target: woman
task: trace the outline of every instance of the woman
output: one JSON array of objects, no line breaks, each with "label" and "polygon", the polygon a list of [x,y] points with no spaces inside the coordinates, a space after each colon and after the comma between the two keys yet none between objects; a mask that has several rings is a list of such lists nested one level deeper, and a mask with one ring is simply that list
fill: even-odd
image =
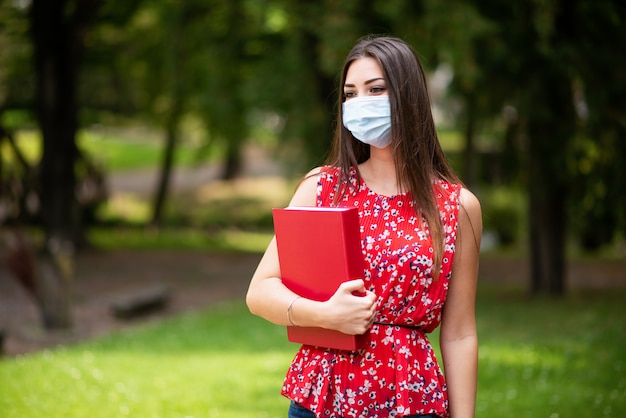
[{"label": "woman", "polygon": [[[275,240],[270,243],[250,283],[247,300],[250,311],[276,324],[320,327],[338,330],[348,334],[365,334],[366,348],[353,352],[304,346],[297,352],[285,379],[281,394],[291,399],[289,417],[474,417],[477,371],[477,336],[474,311],[479,249],[482,226],[480,205],[475,196],[462,186],[445,159],[435,131],[424,74],[413,49],[401,39],[387,37],[361,39],[348,55],[341,76],[342,95],[332,153],[327,165],[313,170],[300,183],[290,203],[295,206],[355,206],[359,208],[363,255],[367,266],[362,279],[345,282],[328,301],[321,302],[299,297],[282,284]],[[445,379],[426,335],[441,323],[440,342]]]}]

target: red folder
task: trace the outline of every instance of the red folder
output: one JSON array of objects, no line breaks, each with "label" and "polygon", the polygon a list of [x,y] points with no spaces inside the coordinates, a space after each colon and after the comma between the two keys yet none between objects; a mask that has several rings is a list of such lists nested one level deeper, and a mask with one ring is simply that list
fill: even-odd
[{"label": "red folder", "polygon": [[[358,213],[357,208],[315,207],[288,207],[273,209],[273,218],[281,272],[281,279],[286,286],[300,296],[319,301],[326,301],[333,295],[342,282],[363,277],[364,269]],[[347,350],[356,350],[362,346],[362,336],[348,335],[335,330],[321,328],[299,327],[287,326],[288,341],[309,345]]]}]

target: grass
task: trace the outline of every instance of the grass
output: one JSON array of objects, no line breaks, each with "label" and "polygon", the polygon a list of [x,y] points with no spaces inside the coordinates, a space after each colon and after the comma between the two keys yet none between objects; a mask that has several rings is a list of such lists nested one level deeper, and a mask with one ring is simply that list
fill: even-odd
[{"label": "grass", "polygon": [[251,252],[258,253],[264,251],[272,237],[272,232],[252,231],[242,230],[233,228],[217,229],[210,231],[204,229],[191,227],[164,228],[159,230],[136,228],[102,228],[91,228],[88,236],[91,243],[101,249],[134,250],[132,249],[161,250],[170,249],[194,251],[202,251]]},{"label": "grass", "polygon": [[281,383],[280,376],[295,347],[285,341],[284,330],[249,315],[241,303],[225,304],[204,313],[186,315],[176,319],[128,332],[119,333],[98,341],[80,346],[56,350],[11,360],[0,363],[0,380],[4,389],[0,393],[0,409],[3,417],[112,417],[125,416],[148,417],[202,417],[271,416],[259,411],[277,411],[285,407],[285,402],[276,395]]},{"label": "grass", "polygon": [[492,289],[481,289],[477,311],[481,337],[480,358],[480,388],[477,411],[479,416],[522,417],[596,417],[600,416],[621,417],[626,413],[626,375],[623,370],[626,365],[626,329],[623,322],[626,312],[623,302],[626,290],[616,290],[575,292],[563,300],[544,299],[528,300],[522,293]]},{"label": "grass", "polygon": [[[206,310],[108,336],[93,342],[0,361],[0,408],[3,417],[110,417],[115,416],[164,417],[284,417],[288,402],[279,395],[282,378],[297,347],[286,341],[284,330],[249,314],[242,301],[233,301]],[[539,417],[554,418],[577,417],[621,417],[626,415],[626,333],[623,320],[626,309],[623,305],[626,290],[577,293],[561,300],[527,299],[520,290],[482,285],[479,291],[477,314],[480,337],[480,361],[477,415],[483,418],[498,417]]]},{"label": "grass", "polygon": [[[79,132],[77,136],[77,144],[99,164],[103,166],[108,172],[150,168],[159,166],[162,158],[164,143],[163,134],[159,132],[151,132],[143,131],[138,133],[131,130],[86,129]],[[39,161],[41,154],[41,137],[38,130],[24,129],[16,132],[16,142],[27,161],[34,165]],[[183,142],[177,149],[175,163],[180,166],[189,166],[197,163],[198,148]],[[12,163],[13,153],[9,149],[7,144],[3,144],[2,154],[7,156],[7,162]],[[208,156],[209,158],[219,151],[215,151]]]}]

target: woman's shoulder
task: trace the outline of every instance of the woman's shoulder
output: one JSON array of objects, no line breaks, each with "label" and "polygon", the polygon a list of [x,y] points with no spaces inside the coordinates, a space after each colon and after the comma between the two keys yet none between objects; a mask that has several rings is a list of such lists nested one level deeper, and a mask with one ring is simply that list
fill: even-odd
[{"label": "woman's shoulder", "polygon": [[312,169],[303,176],[297,186],[294,194],[290,203],[293,206],[315,206],[318,189],[321,183],[329,182],[334,182],[339,171],[336,167],[328,166],[319,166]]},{"label": "woman's shoulder", "polygon": [[461,186],[459,193],[459,202],[462,207],[469,213],[476,213],[480,216],[481,210],[480,202],[475,194],[465,187]]},{"label": "woman's shoulder", "polygon": [[468,189],[463,186],[460,190],[459,203],[460,210],[459,217],[459,221],[463,224],[469,225],[474,234],[474,238],[479,240],[480,235],[482,232],[482,211],[479,199]]}]

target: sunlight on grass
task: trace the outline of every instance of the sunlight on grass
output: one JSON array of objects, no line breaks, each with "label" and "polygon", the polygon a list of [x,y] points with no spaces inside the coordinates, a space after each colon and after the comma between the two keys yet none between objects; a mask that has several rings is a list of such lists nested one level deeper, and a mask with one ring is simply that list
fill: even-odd
[{"label": "sunlight on grass", "polygon": [[623,360],[619,360],[620,353],[616,351],[611,354],[612,360],[606,363],[598,361],[592,354],[597,347],[588,345],[583,352],[575,354],[548,345],[538,346],[530,345],[514,347],[494,343],[481,345],[480,362],[480,382],[477,409],[480,416],[497,416],[492,411],[499,411],[500,416],[531,417],[541,416],[558,417],[591,417],[602,416],[621,417],[626,410],[626,403],[623,399],[626,394],[626,379],[622,378],[614,379],[623,368]]},{"label": "sunlight on grass", "polygon": [[[77,136],[77,141],[96,161],[104,166],[108,171],[119,171],[155,167],[160,164],[162,158],[164,143],[163,134],[158,131],[149,131],[136,132],[131,129],[119,129],[103,127],[80,130]],[[177,143],[175,158],[175,164],[185,166],[197,163],[198,147],[182,140]]]},{"label": "sunlight on grass", "polygon": [[[118,333],[85,344],[2,360],[0,364],[0,408],[3,418],[136,416],[143,417],[282,417],[286,415],[287,401],[279,395],[284,375],[297,346],[286,341],[285,327],[274,326],[250,314],[241,300]],[[576,418],[626,417],[626,333],[623,322],[625,289],[576,294],[559,300],[529,299],[521,292],[500,287],[480,286],[477,310],[480,352],[477,416],[484,418],[519,417]],[[434,332],[430,339],[436,345],[438,333]]]},{"label": "sunlight on grass", "polygon": [[509,367],[518,367],[522,365],[535,365],[540,364],[545,367],[555,368],[564,366],[566,359],[560,353],[554,352],[540,352],[537,348],[532,345],[527,344],[513,347],[500,346],[496,348],[494,347],[484,347],[480,354],[480,358],[490,362],[498,363],[500,366]]},{"label": "sunlight on grass", "polygon": [[225,304],[220,308],[197,314],[189,314],[175,320],[117,334],[89,344],[22,357],[0,364],[0,382],[11,382],[11,386],[0,394],[0,409],[5,417],[38,417],[42,416],[85,417],[139,416],[144,417],[172,416],[205,417],[283,417],[288,402],[279,395],[282,379],[297,346],[287,342],[284,328],[274,326],[249,314],[243,304]]},{"label": "sunlight on grass", "polygon": [[93,228],[87,233],[91,243],[102,249],[128,250],[133,249],[155,250],[162,249],[242,252],[260,253],[264,251],[273,236],[273,232],[253,231],[247,231],[235,229],[227,229],[212,231],[192,227],[166,228],[157,229],[145,228],[117,227],[115,228]]},{"label": "sunlight on grass", "polygon": [[626,291],[622,289],[600,292],[574,292],[566,299],[529,299],[519,292],[496,286],[481,289],[477,310],[480,350],[479,390],[477,404],[477,416],[546,417],[556,418],[571,417],[622,417],[626,412],[626,377],[623,377],[626,364],[626,332],[622,320],[626,313],[623,301]]},{"label": "sunlight on grass", "polygon": [[295,185],[280,177],[275,176],[271,177],[265,177],[245,178],[228,181],[221,181],[215,180],[200,188],[195,192],[195,196],[199,204],[206,204],[216,201],[232,199],[235,196],[263,202],[276,206],[283,206],[287,205],[292,194],[295,189]]},{"label": "sunlight on grass", "polygon": [[[104,166],[107,171],[114,171],[135,169],[158,166],[162,158],[163,140],[158,132],[137,134],[130,130],[118,129],[93,128],[80,130],[77,134],[77,144],[98,164]],[[41,156],[41,135],[38,129],[21,129],[15,132],[15,138],[20,150],[28,161],[32,164],[37,164]],[[176,164],[189,165],[197,162],[198,151],[196,146],[181,142],[178,147],[176,155]],[[3,144],[1,151],[3,156],[7,155],[10,163],[13,154],[7,150],[8,144]]]},{"label": "sunlight on grass", "polygon": [[110,197],[106,203],[99,209],[98,217],[103,220],[110,219],[122,219],[126,222],[141,224],[147,223],[151,214],[150,202],[146,199],[142,199],[133,194],[127,193],[119,193]]},{"label": "sunlight on grass", "polygon": [[103,130],[84,130],[79,132],[77,136],[77,141],[97,163],[101,164],[107,170],[116,171],[152,167],[158,164],[162,151],[162,141],[157,137],[148,137],[141,140],[125,137],[123,133],[114,133]]},{"label": "sunlight on grass", "polygon": [[225,231],[222,231],[223,241],[227,247],[246,252],[255,252],[259,253],[264,252],[272,237],[273,237],[273,233],[269,232],[255,232],[236,230],[229,230]]}]

